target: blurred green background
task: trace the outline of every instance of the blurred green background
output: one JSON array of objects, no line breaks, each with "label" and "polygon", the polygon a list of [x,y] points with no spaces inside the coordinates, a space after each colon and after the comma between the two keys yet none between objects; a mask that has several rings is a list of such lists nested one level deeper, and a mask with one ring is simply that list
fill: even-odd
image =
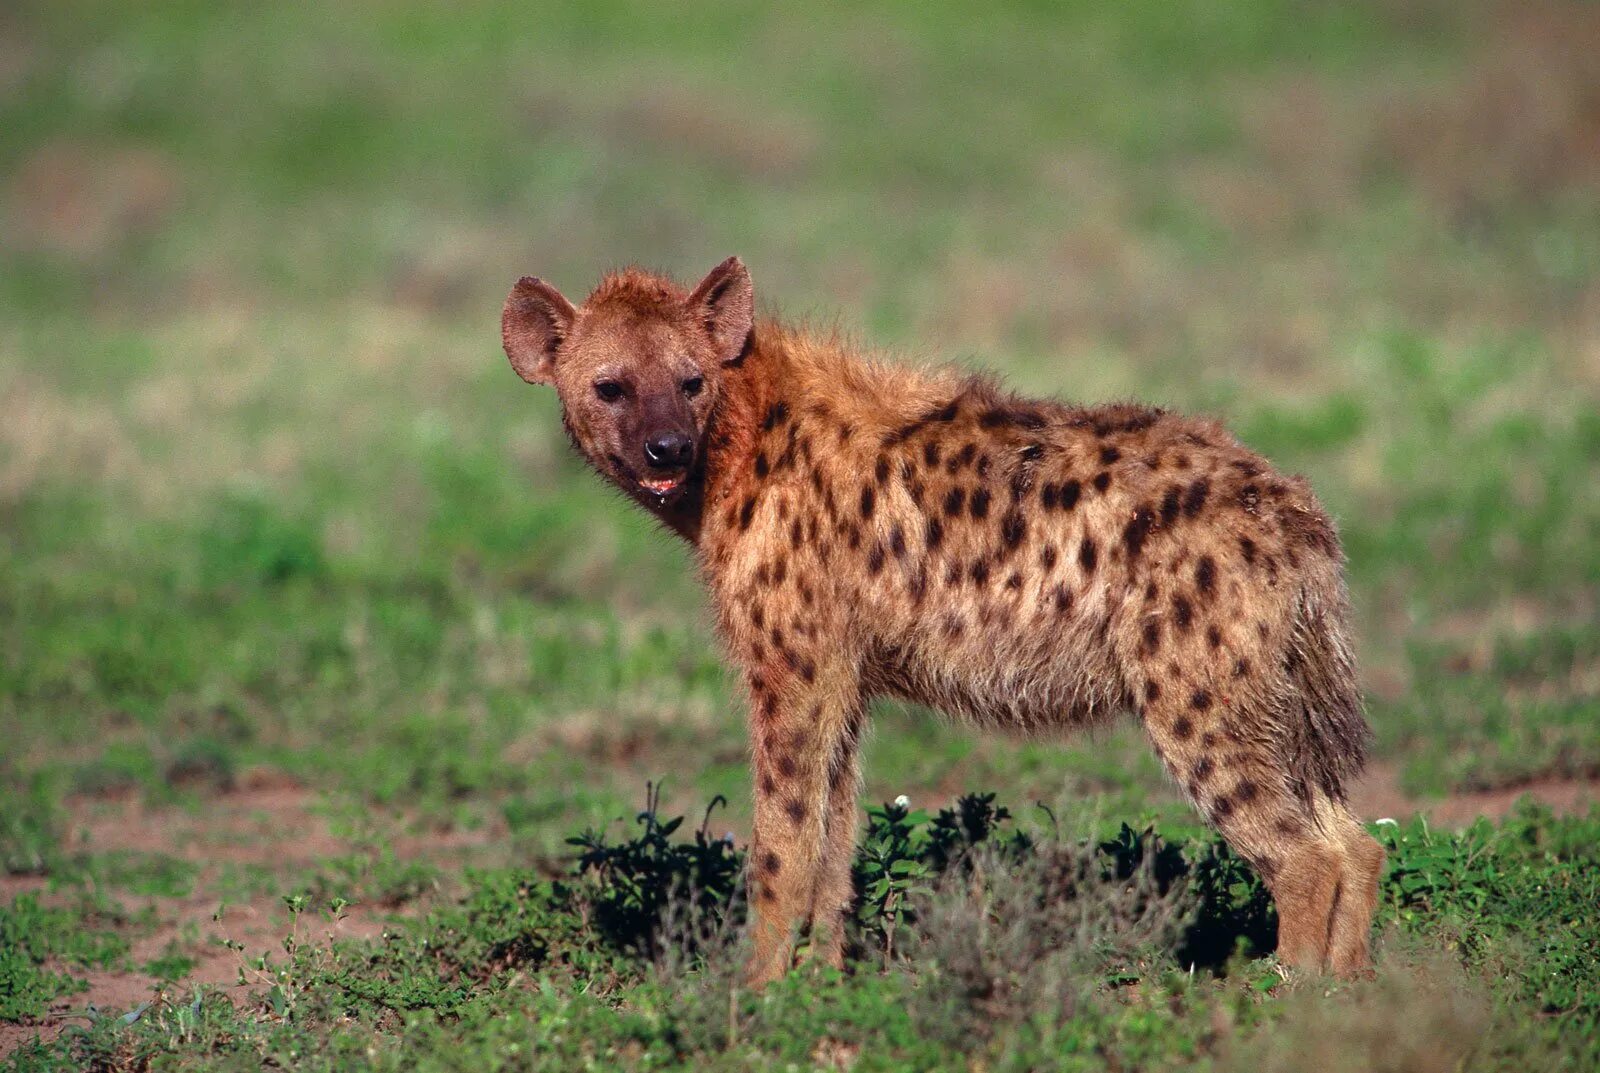
[{"label": "blurred green background", "polygon": [[[767,311],[845,329],[904,360],[953,359],[1001,373],[1024,390],[1082,400],[1130,397],[1221,416],[1252,446],[1311,478],[1343,527],[1378,752],[1376,804],[1587,780],[1600,774],[1600,9],[1592,3],[1273,1],[886,5],[20,3],[0,15],[0,808],[6,869],[38,873],[72,846],[152,848],[136,810],[172,806],[199,822],[236,796],[272,790],[330,814],[463,840],[487,856],[539,858],[577,827],[627,813],[658,776],[677,808],[729,795],[729,827],[748,823],[744,729],[685,550],[588,475],[565,447],[552,397],[518,382],[500,353],[496,317],[511,280],[537,272],[579,298],[604,269],[636,261],[692,280],[730,252],[747,260]],[[1181,809],[1135,732],[1064,743],[983,739],[916,711],[887,707],[866,758],[870,794],[942,801],[961,789],[998,789],[1010,800],[1073,798],[1117,817]],[[250,867],[288,869],[279,846]]]}]

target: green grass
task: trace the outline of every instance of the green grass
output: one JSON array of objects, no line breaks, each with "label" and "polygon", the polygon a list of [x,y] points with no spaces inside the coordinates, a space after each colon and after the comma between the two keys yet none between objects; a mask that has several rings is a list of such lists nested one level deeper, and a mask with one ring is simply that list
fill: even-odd
[{"label": "green grass", "polygon": [[[288,896],[280,952],[240,962],[261,984],[256,1005],[242,1009],[201,989],[165,988],[136,1017],[101,1016],[48,1046],[33,1042],[12,1056],[14,1068],[138,1068],[162,1055],[213,1068],[244,1068],[255,1062],[364,1068],[707,1069],[828,1065],[843,1056],[867,1069],[1070,1068],[1251,1068],[1271,1051],[1333,1045],[1329,1068],[1589,1068],[1599,1055],[1592,1026],[1600,1015],[1600,936],[1590,911],[1600,892],[1600,815],[1567,820],[1527,807],[1498,828],[1484,821],[1457,835],[1434,832],[1422,821],[1376,828],[1391,856],[1380,904],[1377,979],[1338,986],[1287,982],[1269,958],[1273,916],[1260,881],[1219,843],[1181,828],[1079,836],[1013,818],[990,798],[969,798],[935,816],[889,805],[872,811],[856,871],[861,897],[851,926],[850,972],[810,969],[758,995],[739,988],[742,854],[703,828],[693,834],[647,810],[636,832],[588,832],[568,874],[554,881],[523,867],[467,873],[463,893],[419,916],[394,919],[379,941],[313,940],[317,927],[344,914],[344,901]],[[61,924],[23,897],[3,920],[30,929],[22,952],[38,962],[47,951],[83,964],[118,956],[113,938],[51,943]],[[20,1001],[38,1004],[74,986],[72,977],[34,974],[14,989]],[[166,980],[181,977],[193,963],[173,955],[146,970]]]},{"label": "green grass", "polygon": [[[667,776],[664,808],[688,812],[723,794],[720,828],[749,830],[749,779],[742,721],[685,551],[594,480],[568,452],[551,398],[515,380],[493,328],[508,283],[534,271],[578,295],[605,267],[637,260],[690,278],[737,251],[771,311],[848,328],[866,345],[990,368],[1026,390],[1089,400],[1130,396],[1223,418],[1250,444],[1311,479],[1342,525],[1379,761],[1407,794],[1429,797],[1600,777],[1600,378],[1594,374],[1600,258],[1600,178],[1585,142],[1594,19],[1586,5],[1206,3],[1030,4],[774,8],[626,4],[124,5],[17,4],[0,17],[0,553],[0,873],[16,914],[69,913],[126,946],[115,971],[178,982],[133,1026],[110,1018],[48,1053],[65,1064],[171,1049],[175,1065],[252,1065],[260,1055],[358,1065],[467,1054],[545,1064],[813,1063],[817,1037],[895,1041],[856,1063],[934,1068],[953,1059],[904,1001],[930,987],[926,965],[792,983],[727,1015],[628,960],[436,980],[434,954],[302,937],[304,1023],[273,1004],[183,998],[216,902],[346,898],[373,928],[396,913],[412,928],[501,890],[486,919],[509,926],[518,876],[563,874],[568,835],[631,813],[645,780]],[[1020,1017],[987,1045],[992,1069],[1048,1053],[1119,1056],[1128,1064],[1244,1063],[1351,1035],[1362,1020],[1450,1036],[1456,1023],[1497,1026],[1472,1063],[1511,1066],[1587,1056],[1559,1016],[1523,1026],[1545,1000],[1505,984],[1510,969],[1543,980],[1569,956],[1522,928],[1491,955],[1465,949],[1441,916],[1394,912],[1380,979],[1327,1005],[1224,981],[1181,982],[1169,947],[1139,985],[1106,985],[1052,1017]],[[1092,825],[1192,823],[1133,728],[1066,743],[1000,741],[886,704],[864,761],[870,797],[937,801],[992,787],[1021,814],[1036,800]],[[46,939],[6,948],[0,1027],[58,1022],[90,964]],[[1482,834],[1507,871],[1505,905],[1578,872],[1571,853],[1520,872],[1543,839],[1578,840],[1590,821],[1547,819]],[[370,993],[335,1018],[346,988],[417,988],[410,1014],[380,1015]],[[463,961],[487,955],[461,933],[417,932]],[[1444,979],[1438,1002],[1405,999],[1422,977]]]}]

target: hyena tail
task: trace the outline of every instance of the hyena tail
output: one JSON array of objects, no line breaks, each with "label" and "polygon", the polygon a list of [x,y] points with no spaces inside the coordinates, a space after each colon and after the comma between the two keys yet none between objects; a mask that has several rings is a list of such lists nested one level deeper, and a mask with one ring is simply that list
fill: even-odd
[{"label": "hyena tail", "polygon": [[1296,599],[1293,627],[1284,665],[1290,680],[1289,711],[1285,712],[1290,755],[1286,758],[1288,770],[1308,804],[1319,792],[1341,804],[1346,800],[1346,783],[1361,775],[1372,733],[1363,711],[1349,627],[1350,610],[1342,582],[1335,569],[1327,577],[1315,579],[1302,587]]}]

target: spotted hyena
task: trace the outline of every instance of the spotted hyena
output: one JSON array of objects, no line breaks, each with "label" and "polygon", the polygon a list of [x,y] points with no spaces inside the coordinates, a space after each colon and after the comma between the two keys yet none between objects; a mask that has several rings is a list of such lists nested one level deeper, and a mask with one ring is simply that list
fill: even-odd
[{"label": "spotted hyena", "polygon": [[1345,784],[1361,769],[1368,732],[1358,696],[1336,530],[1302,478],[1279,474],[1216,424],[1133,404],[1089,408],[1023,399],[959,370],[922,371],[865,359],[838,341],[754,320],[752,279],[733,257],[688,291],[659,276],[632,269],[608,275],[578,308],[543,280],[522,278],[509,294],[501,324],[506,353],[523,379],[557,388],[569,438],[593,467],[695,547],[725,644],[748,689],[756,787],[750,894],[756,914],[752,980],[763,983],[789,968],[797,929],[809,924],[821,958],[839,964],[857,818],[858,746],[873,696],[891,695],[927,704],[985,726],[1030,732],[1099,725],[1124,711],[1135,712],[1167,769],[1201,812],[1263,876],[1279,909],[1279,954],[1292,965],[1347,974],[1363,970],[1383,853],[1346,807]]}]

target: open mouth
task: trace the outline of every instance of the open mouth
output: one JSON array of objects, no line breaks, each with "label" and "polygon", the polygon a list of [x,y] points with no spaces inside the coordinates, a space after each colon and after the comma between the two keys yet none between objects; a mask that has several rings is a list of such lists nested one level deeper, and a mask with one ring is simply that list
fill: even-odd
[{"label": "open mouth", "polygon": [[638,482],[641,488],[663,501],[677,493],[682,487],[686,479],[686,474],[678,474],[674,476],[642,478]]}]

